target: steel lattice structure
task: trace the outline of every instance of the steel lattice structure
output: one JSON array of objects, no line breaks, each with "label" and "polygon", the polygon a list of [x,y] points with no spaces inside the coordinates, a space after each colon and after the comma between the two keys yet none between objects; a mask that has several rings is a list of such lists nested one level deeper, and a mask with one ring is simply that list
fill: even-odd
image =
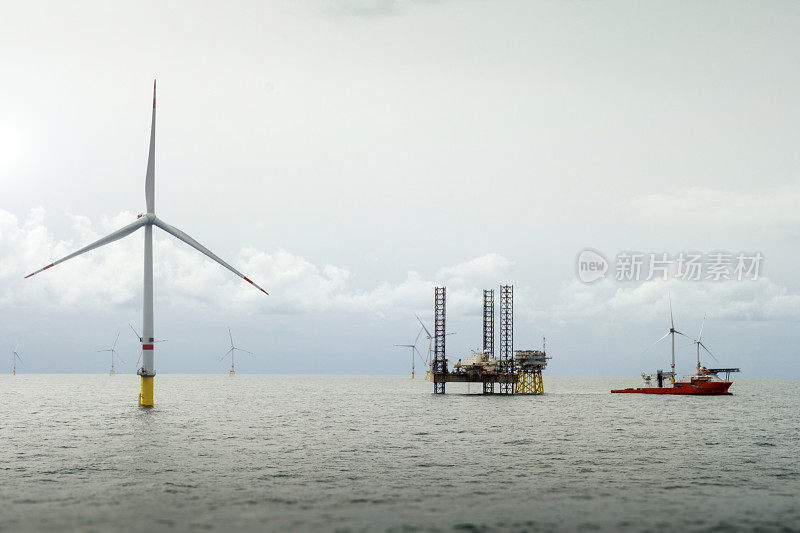
[{"label": "steel lattice structure", "polygon": [[490,356],[494,356],[494,290],[484,290],[483,321],[483,353]]},{"label": "steel lattice structure", "polygon": [[[499,356],[502,372],[510,373],[514,371],[513,332],[513,285],[501,285],[500,290],[500,352]],[[501,394],[509,394],[513,392],[512,387],[510,383],[501,383],[500,390]]]},{"label": "steel lattice structure", "polygon": [[434,327],[434,355],[432,363],[432,371],[434,375],[434,394],[444,394],[445,390],[445,381],[436,381],[436,374],[443,374],[448,372],[445,347],[446,335],[446,287],[436,287],[435,292]]}]

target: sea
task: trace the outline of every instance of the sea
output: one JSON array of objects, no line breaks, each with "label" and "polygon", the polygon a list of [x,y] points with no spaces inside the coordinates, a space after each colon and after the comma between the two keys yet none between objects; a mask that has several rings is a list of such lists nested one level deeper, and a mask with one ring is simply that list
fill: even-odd
[{"label": "sea", "polygon": [[544,377],[545,394],[536,396],[481,395],[479,385],[448,384],[447,395],[434,396],[430,382],[405,376],[200,375],[157,375],[155,408],[136,407],[140,379],[134,375],[32,375],[0,376],[0,531],[616,531],[800,531],[800,379],[735,379],[730,396],[704,397],[609,394],[609,389],[639,384],[637,378]]}]

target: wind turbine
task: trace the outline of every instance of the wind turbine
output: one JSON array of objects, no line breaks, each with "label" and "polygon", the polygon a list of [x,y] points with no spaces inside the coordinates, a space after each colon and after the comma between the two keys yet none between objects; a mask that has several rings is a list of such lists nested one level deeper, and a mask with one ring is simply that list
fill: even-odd
[{"label": "wind turbine", "polygon": [[705,314],[702,322],[698,337],[696,340],[693,340],[693,344],[695,344],[697,349],[697,367],[698,373],[701,369],[700,362],[700,347],[702,347],[715,361],[719,361],[716,358],[701,341],[704,325],[706,318]]},{"label": "wind turbine", "polygon": [[221,360],[230,355],[231,357],[231,369],[229,373],[230,378],[235,376],[235,365],[234,361],[235,357],[235,351],[240,351],[245,352],[249,354],[254,355],[252,352],[236,347],[235,347],[230,328],[228,328],[229,332],[230,343],[230,349],[219,359]]},{"label": "wind turbine", "polygon": [[111,352],[111,368],[109,374],[110,376],[114,376],[115,374],[114,357],[117,356],[124,364],[124,360],[118,357],[115,348],[117,343],[120,335],[119,331],[117,336],[111,348],[110,349],[100,350],[97,351],[98,353],[103,352]]},{"label": "wind turbine", "polygon": [[419,331],[417,335],[413,344],[394,344],[395,347],[406,347],[411,348],[412,360],[412,369],[411,378],[413,381],[415,374],[415,353],[419,355],[422,360],[421,354],[416,346],[418,342],[422,332],[424,329],[424,325]]},{"label": "wind turbine", "polygon": [[16,363],[18,359],[22,364],[22,359],[17,350],[18,350],[19,344],[17,344],[12,352],[12,375],[16,375]]},{"label": "wind turbine", "polygon": [[[433,349],[433,343],[434,337],[429,331],[422,321],[419,316],[415,312],[415,316],[425,332],[428,340],[429,340],[429,346],[427,359],[425,361],[427,365],[430,365],[430,360]],[[455,331],[450,333],[446,333],[445,336],[454,335],[457,333]]]},{"label": "wind turbine", "polygon": [[654,345],[671,335],[671,365],[670,380],[674,385],[675,379],[675,334],[678,334],[690,339],[687,335],[675,329],[673,315],[671,300],[671,295],[669,296],[670,316],[670,330],[662,337],[655,342]]},{"label": "wind turbine", "polygon": [[123,238],[144,226],[144,267],[143,290],[143,334],[141,338],[142,354],[142,365],[137,372],[141,377],[141,392],[139,396],[139,405],[149,407],[154,405],[153,380],[156,373],[154,366],[154,329],[153,306],[153,251],[152,240],[153,226],[156,226],[204,254],[266,294],[265,290],[182,231],[166,223],[155,215],[155,136],[156,114],[156,83],[154,80],[151,131],[145,185],[146,213],[140,214],[134,222],[26,276],[28,278],[63,262],[102,246]]}]

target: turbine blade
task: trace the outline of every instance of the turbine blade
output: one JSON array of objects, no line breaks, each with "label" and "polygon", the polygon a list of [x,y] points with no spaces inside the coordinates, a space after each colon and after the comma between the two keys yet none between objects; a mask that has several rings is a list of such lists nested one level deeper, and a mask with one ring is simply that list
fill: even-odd
[{"label": "turbine blade", "polygon": [[233,350],[232,348],[228,350],[224,355],[220,357],[220,361],[221,360],[227,357]]},{"label": "turbine blade", "polygon": [[710,350],[708,350],[702,342],[698,342],[698,343],[715,361],[719,362],[717,358],[715,357],[713,353],[710,352]]},{"label": "turbine blade", "polygon": [[663,340],[670,335],[670,332],[669,332],[663,336],[656,341],[645,349],[642,353],[643,354],[645,353],[654,346]]},{"label": "turbine blade", "polygon": [[155,158],[155,136],[156,114],[156,80],[154,80],[153,95],[153,103],[151,127],[151,131],[145,187],[147,213],[154,213],[154,202]]},{"label": "turbine blade", "polygon": [[420,337],[422,332],[424,328],[421,328],[418,333],[418,334],[415,339],[414,344],[415,347],[418,342],[419,338]]},{"label": "turbine blade", "polygon": [[112,350],[115,349],[116,346],[120,335],[119,331],[118,333],[114,343],[112,347]]},{"label": "turbine blade", "polygon": [[155,216],[153,223],[163,230],[196,249],[218,263],[263,292],[268,295],[267,291],[256,284],[237,270],[221,259],[208,249],[204,247],[191,237],[182,231],[166,223]]},{"label": "turbine blade", "polygon": [[139,341],[141,342],[142,340],[142,338],[131,324],[129,324],[129,326],[136,336]]},{"label": "turbine blade", "polygon": [[229,336],[231,344],[232,347],[234,344],[232,338],[232,334],[229,326],[228,328],[229,332]]},{"label": "turbine blade", "polygon": [[254,353],[244,349],[238,348],[236,348],[236,350],[241,351],[247,353],[251,355],[254,355]]},{"label": "turbine blade", "polygon": [[676,330],[674,330],[675,332],[676,333],[685,337],[691,340],[693,340],[692,338],[687,335],[686,335],[683,333]]},{"label": "turbine blade", "polygon": [[142,226],[146,225],[148,221],[147,217],[143,217],[138,219],[134,222],[76,251],[26,276],[28,278],[52,267],[77,256],[102,246],[118,240],[130,234]]},{"label": "turbine blade", "polygon": [[702,337],[703,327],[704,329],[704,324],[706,319],[706,315],[704,313],[704,316],[703,321],[702,321],[700,330],[699,335],[697,340],[700,341]]},{"label": "turbine blade", "polygon": [[668,337],[670,334],[670,332],[669,332],[663,336],[653,343],[653,345],[654,345]]},{"label": "turbine blade", "polygon": [[418,315],[415,312],[415,316],[425,331],[428,338],[432,337],[432,336],[425,326],[424,324]]},{"label": "turbine blade", "polygon": [[669,298],[670,316],[671,324],[671,328],[675,329],[674,328],[674,323],[672,306],[671,299],[671,293],[668,293]]},{"label": "turbine blade", "polygon": [[423,363],[427,363],[426,362],[422,355],[420,351],[414,347],[416,353],[420,359]]}]

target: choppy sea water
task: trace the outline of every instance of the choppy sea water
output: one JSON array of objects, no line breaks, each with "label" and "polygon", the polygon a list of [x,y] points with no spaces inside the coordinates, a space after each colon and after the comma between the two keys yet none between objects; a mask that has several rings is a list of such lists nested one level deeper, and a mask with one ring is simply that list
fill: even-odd
[{"label": "choppy sea water", "polygon": [[666,527],[694,531],[800,531],[800,380],[737,379],[730,396],[699,398],[608,394],[609,388],[636,384],[636,379],[545,377],[545,396],[466,396],[466,387],[449,384],[447,396],[433,396],[431,383],[402,377],[213,375],[157,375],[155,409],[135,408],[140,379],[133,375],[30,375],[0,376],[0,530],[190,530],[505,530],[520,531],[601,530],[655,531]]}]

